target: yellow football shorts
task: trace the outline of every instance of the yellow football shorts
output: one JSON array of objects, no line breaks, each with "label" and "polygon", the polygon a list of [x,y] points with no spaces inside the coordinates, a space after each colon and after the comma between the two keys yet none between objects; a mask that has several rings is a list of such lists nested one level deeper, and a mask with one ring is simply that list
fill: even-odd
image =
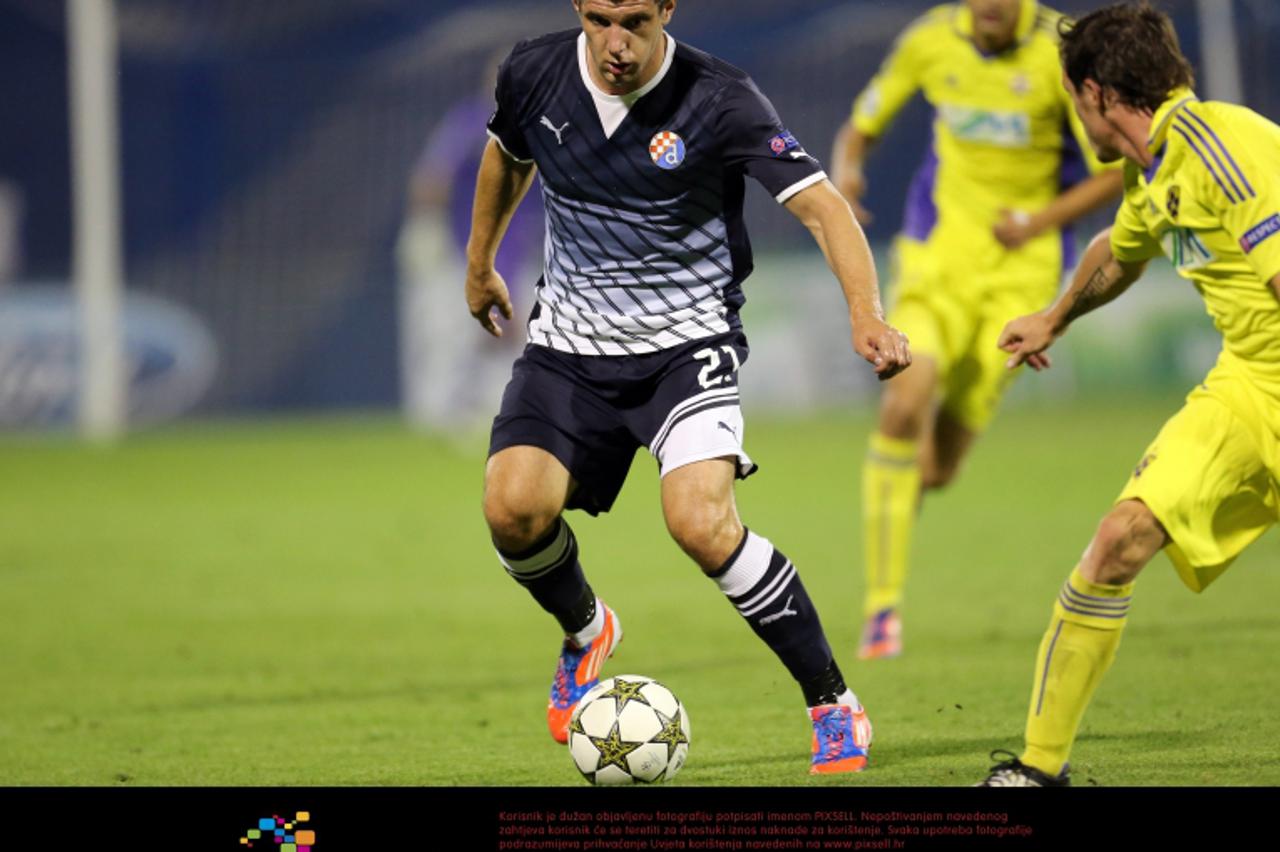
[{"label": "yellow football shorts", "polygon": [[942,408],[970,431],[981,432],[988,425],[1016,372],[1004,367],[1009,355],[996,347],[999,335],[1009,320],[1042,309],[1051,301],[1059,283],[1059,265],[1033,262],[1008,252],[997,267],[981,274],[983,280],[975,280],[972,271],[962,276],[950,271],[957,265],[948,262],[946,250],[936,241],[925,243],[900,236],[894,243],[893,303],[887,321],[908,336],[913,356],[928,356],[938,364]]},{"label": "yellow football shorts", "polygon": [[1165,550],[1186,586],[1199,593],[1224,572],[1237,556],[1280,518],[1280,442],[1269,425],[1280,412],[1280,401],[1258,389],[1241,363],[1225,353],[1203,383],[1188,395],[1185,405],[1164,426],[1147,449],[1117,500],[1141,499],[1159,520],[1172,540]]}]

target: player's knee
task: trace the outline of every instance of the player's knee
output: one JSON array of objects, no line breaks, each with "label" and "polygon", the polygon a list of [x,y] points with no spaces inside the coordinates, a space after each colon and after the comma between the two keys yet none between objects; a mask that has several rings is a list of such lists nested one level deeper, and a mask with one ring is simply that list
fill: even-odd
[{"label": "player's knee", "polygon": [[1136,501],[1128,501],[1115,507],[1102,521],[1082,561],[1082,572],[1089,581],[1107,584],[1124,584],[1132,581],[1166,541],[1166,534],[1156,518],[1144,504]]},{"label": "player's knee", "polygon": [[559,514],[559,507],[538,499],[533,495],[499,484],[487,483],[483,505],[485,517],[495,544],[501,549],[512,552],[526,549],[532,546],[551,528]]},{"label": "player's knee", "polygon": [[879,418],[879,429],[881,433],[891,438],[906,440],[917,440],[923,433],[930,406],[928,400],[918,400],[912,396],[901,394],[887,394],[881,404]]}]

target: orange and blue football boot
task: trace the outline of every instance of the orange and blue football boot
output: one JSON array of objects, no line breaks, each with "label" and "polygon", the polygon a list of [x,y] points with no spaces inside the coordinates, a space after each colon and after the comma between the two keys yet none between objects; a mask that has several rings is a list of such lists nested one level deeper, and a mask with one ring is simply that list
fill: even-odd
[{"label": "orange and blue football boot", "polygon": [[887,608],[879,611],[866,623],[858,651],[858,659],[865,660],[897,657],[902,653],[901,620],[895,608]]},{"label": "orange and blue football boot", "polygon": [[858,772],[867,767],[872,736],[872,727],[864,708],[855,709],[847,705],[833,704],[809,708],[813,729],[811,774]]},{"label": "orange and blue football boot", "polygon": [[604,612],[604,624],[602,630],[588,646],[580,649],[569,637],[564,640],[550,692],[550,698],[547,709],[547,723],[552,736],[559,743],[567,743],[569,726],[573,712],[584,695],[599,682],[599,675],[603,662],[612,655],[622,638],[622,631],[615,613],[601,601],[598,601]]}]

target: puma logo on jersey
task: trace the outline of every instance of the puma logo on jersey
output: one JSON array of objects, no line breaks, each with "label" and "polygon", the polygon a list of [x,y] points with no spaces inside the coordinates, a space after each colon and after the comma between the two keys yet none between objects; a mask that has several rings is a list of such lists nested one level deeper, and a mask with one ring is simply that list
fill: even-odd
[{"label": "puma logo on jersey", "polygon": [[718,421],[717,427],[724,430],[728,432],[736,438],[738,437],[735,430],[729,425],[722,421]]},{"label": "puma logo on jersey", "polygon": [[566,128],[568,128],[570,123],[568,121],[558,128],[553,124],[549,118],[543,115],[540,123],[554,134],[557,140],[558,145],[562,145],[562,134]]},{"label": "puma logo on jersey", "polygon": [[791,609],[791,604],[793,600],[794,596],[790,595],[782,610],[759,619],[758,624],[762,627],[779,620],[784,617],[794,615],[799,615],[798,611]]}]

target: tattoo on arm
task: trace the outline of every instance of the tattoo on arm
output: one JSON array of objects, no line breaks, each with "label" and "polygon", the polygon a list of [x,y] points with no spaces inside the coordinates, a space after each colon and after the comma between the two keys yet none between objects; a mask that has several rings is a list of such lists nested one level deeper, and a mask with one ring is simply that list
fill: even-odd
[{"label": "tattoo on arm", "polygon": [[1066,315],[1066,319],[1068,323],[1105,303],[1112,282],[1107,275],[1104,267],[1099,267],[1092,274],[1083,288],[1074,295],[1071,305]]}]

